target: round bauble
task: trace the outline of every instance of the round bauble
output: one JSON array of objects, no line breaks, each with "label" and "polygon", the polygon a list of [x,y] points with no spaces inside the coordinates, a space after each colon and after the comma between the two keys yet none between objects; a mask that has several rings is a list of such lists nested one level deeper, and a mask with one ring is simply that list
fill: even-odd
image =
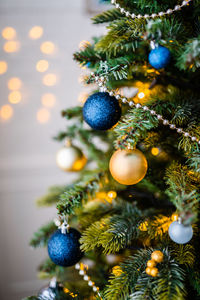
[{"label": "round bauble", "polygon": [[49,256],[53,262],[57,265],[66,267],[74,265],[82,258],[83,254],[83,253],[80,249],[80,245],[79,240],[81,236],[80,232],[73,228],[70,228],[68,233],[67,231],[66,234],[61,233],[61,230],[57,230],[50,238],[48,241],[48,252]]},{"label": "round bauble", "polygon": [[156,262],[153,260],[148,260],[147,263],[147,267],[152,268],[156,266]]},{"label": "round bauble", "polygon": [[148,267],[145,269],[146,274],[149,275],[150,275],[151,271],[151,269],[152,268]]},{"label": "round bauble", "polygon": [[63,147],[59,150],[58,151],[56,155],[56,161],[59,168],[64,171],[80,171],[85,165],[87,161],[86,157],[84,155],[80,149],[76,147],[71,145],[72,146],[65,146]]},{"label": "round bauble", "polygon": [[107,93],[103,92],[99,92],[90,96],[86,101],[83,107],[83,117],[86,123],[92,128],[96,130],[106,130],[112,128],[119,120],[121,116],[121,108],[120,108],[118,100],[113,96],[111,96]]},{"label": "round bauble", "polygon": [[183,244],[187,243],[191,240],[193,235],[193,231],[192,226],[185,226],[177,221],[173,221],[170,226],[168,231],[169,235],[172,240],[173,241],[178,244]]},{"label": "round bauble", "polygon": [[163,260],[164,256],[162,252],[158,250],[157,251],[153,251],[151,255],[151,259],[157,263],[161,263]]},{"label": "round bauble", "polygon": [[162,46],[158,46],[149,53],[149,63],[156,69],[161,69],[167,66],[167,65],[170,61],[171,56],[170,52],[167,48]]},{"label": "round bauble", "polygon": [[38,294],[37,299],[42,300],[65,300],[78,299],[75,295],[71,293],[66,289],[66,291],[62,284],[56,282],[54,286],[50,284],[50,285],[40,290],[40,291]]},{"label": "round bauble", "polygon": [[148,165],[145,157],[141,151],[137,149],[131,150],[125,149],[127,150],[122,150],[118,149],[112,156],[109,165],[110,171],[114,179],[118,182],[125,185],[131,185],[135,184],[139,182],[143,179],[146,174]]},{"label": "round bauble", "polygon": [[158,270],[157,268],[153,267],[152,269],[151,267],[150,276],[155,277],[157,276],[159,271]]}]

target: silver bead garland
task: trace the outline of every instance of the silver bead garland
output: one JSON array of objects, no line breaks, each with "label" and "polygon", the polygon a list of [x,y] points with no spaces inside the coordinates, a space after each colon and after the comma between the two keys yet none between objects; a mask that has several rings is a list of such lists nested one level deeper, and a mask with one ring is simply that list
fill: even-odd
[{"label": "silver bead garland", "polygon": [[158,17],[162,17],[166,15],[169,15],[175,12],[180,10],[191,2],[193,0],[183,0],[181,4],[179,5],[177,5],[172,9],[169,8],[167,11],[163,12],[153,13],[149,15],[149,14],[142,15],[140,14],[137,15],[133,13],[131,13],[120,6],[120,4],[115,0],[111,0],[111,2],[116,8],[120,10],[121,13],[126,15],[127,17],[131,17],[133,19],[143,19],[141,18],[148,19],[153,19]]},{"label": "silver bead garland", "polygon": [[200,141],[197,137],[193,136],[188,132],[185,131],[181,128],[176,127],[176,125],[172,123],[170,123],[170,121],[166,119],[161,115],[159,114],[154,110],[149,109],[149,107],[141,105],[140,103],[135,103],[132,101],[127,101],[129,100],[125,97],[118,94],[113,90],[108,90],[108,88],[106,86],[106,77],[102,76],[100,77],[96,75],[95,75],[92,71],[91,76],[94,80],[99,86],[99,90],[102,92],[108,92],[110,96],[114,96],[117,98],[115,99],[121,100],[122,103],[127,104],[131,107],[135,107],[137,109],[142,109],[145,111],[149,111],[151,115],[155,116],[159,121],[163,123],[163,125],[168,126],[172,130],[176,130],[177,132],[185,137],[190,138],[192,142],[197,142],[200,146]]},{"label": "silver bead garland", "polygon": [[83,276],[83,280],[87,281],[88,282],[88,286],[92,287],[93,291],[99,295],[97,296],[101,297],[99,298],[102,299],[100,293],[99,294],[99,289],[95,284],[90,278],[87,274],[86,272],[87,266],[83,264],[79,263],[78,262],[75,266],[75,269],[78,270],[79,270],[79,275]]}]

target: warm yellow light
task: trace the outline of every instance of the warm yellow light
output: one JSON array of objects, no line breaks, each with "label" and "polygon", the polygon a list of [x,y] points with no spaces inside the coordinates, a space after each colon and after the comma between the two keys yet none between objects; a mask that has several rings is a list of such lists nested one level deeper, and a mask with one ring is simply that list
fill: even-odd
[{"label": "warm yellow light", "polygon": [[148,225],[148,223],[149,222],[145,221],[139,225],[139,227],[140,231],[147,231]]},{"label": "warm yellow light", "polygon": [[57,82],[57,76],[55,74],[51,73],[47,74],[43,77],[43,84],[49,86],[54,86]]},{"label": "warm yellow light", "polygon": [[81,92],[78,97],[78,102],[79,102],[83,104],[84,104],[88,97],[88,93],[82,92]]},{"label": "warm yellow light", "polygon": [[116,277],[120,276],[123,272],[121,268],[119,267],[121,266],[115,266],[114,268],[113,266],[112,272]]},{"label": "warm yellow light", "polygon": [[5,73],[7,70],[7,63],[4,61],[0,61],[0,75]]},{"label": "warm yellow light", "polygon": [[48,93],[47,93],[43,95],[41,101],[43,105],[43,106],[48,107],[50,108],[54,106],[56,102],[56,98],[54,94]]},{"label": "warm yellow light", "polygon": [[16,32],[14,28],[10,27],[5,27],[2,31],[2,37],[7,40],[10,40],[15,38],[16,36]]},{"label": "warm yellow light", "polygon": [[31,28],[29,32],[29,37],[32,39],[39,39],[43,34],[43,28],[40,26],[35,26]]},{"label": "warm yellow light", "polygon": [[12,77],[14,78],[9,79],[8,84],[8,88],[11,90],[18,90],[20,89],[22,84],[21,80],[17,77]]},{"label": "warm yellow light", "polygon": [[154,146],[151,150],[151,154],[155,156],[157,156],[158,155],[160,151],[159,148],[155,147]]},{"label": "warm yellow light", "polygon": [[146,95],[142,92],[140,92],[139,94],[138,92],[138,97],[139,99],[143,99],[145,96]]},{"label": "warm yellow light", "polygon": [[36,70],[39,72],[44,72],[48,69],[49,65],[48,61],[46,60],[39,60],[36,65]]},{"label": "warm yellow light", "polygon": [[174,213],[173,215],[172,213],[171,220],[173,221],[177,221],[179,216],[177,215],[179,214]]},{"label": "warm yellow light", "polygon": [[7,41],[4,45],[3,47],[4,51],[8,53],[17,52],[19,50],[20,44],[19,42],[15,41]]},{"label": "warm yellow light", "polygon": [[107,194],[108,197],[112,199],[115,199],[117,197],[117,193],[114,191],[109,191]]},{"label": "warm yellow light", "polygon": [[40,47],[41,52],[45,53],[46,54],[53,54],[55,51],[55,46],[53,42],[47,41],[45,42],[43,42]]},{"label": "warm yellow light", "polygon": [[3,120],[9,120],[13,115],[13,108],[9,105],[8,104],[3,106],[2,106],[0,111],[0,115]]},{"label": "warm yellow light", "polygon": [[84,40],[79,43],[79,49],[81,50],[83,50],[92,44],[88,41],[86,40]]},{"label": "warm yellow light", "polygon": [[48,110],[46,108],[42,108],[38,110],[37,115],[37,119],[39,123],[46,123],[48,122],[50,118],[50,114]]},{"label": "warm yellow light", "polygon": [[20,92],[18,91],[14,91],[10,93],[8,97],[9,102],[13,104],[16,104],[20,102],[22,97]]}]

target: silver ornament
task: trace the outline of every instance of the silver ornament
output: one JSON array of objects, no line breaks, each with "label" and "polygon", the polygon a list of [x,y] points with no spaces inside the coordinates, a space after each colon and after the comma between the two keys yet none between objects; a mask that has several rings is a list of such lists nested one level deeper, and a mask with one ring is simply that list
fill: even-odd
[{"label": "silver ornament", "polygon": [[86,157],[84,155],[80,149],[74,146],[70,145],[71,146],[65,146],[63,147],[57,152],[56,157],[56,161],[59,168],[64,171],[80,171],[85,165],[87,161]]},{"label": "silver ornament", "polygon": [[189,242],[192,238],[193,234],[193,230],[191,225],[185,226],[181,223],[177,221],[173,221],[175,222],[172,222],[169,228],[168,232],[170,237],[175,243],[180,244],[184,244]]}]

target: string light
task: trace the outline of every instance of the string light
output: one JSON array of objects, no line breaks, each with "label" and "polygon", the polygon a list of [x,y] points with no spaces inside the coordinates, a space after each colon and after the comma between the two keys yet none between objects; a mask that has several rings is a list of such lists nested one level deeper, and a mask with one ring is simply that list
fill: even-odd
[{"label": "string light", "polygon": [[7,63],[4,61],[0,61],[0,75],[4,74],[5,73],[6,73],[8,66],[7,68]]},{"label": "string light", "polygon": [[56,99],[55,95],[50,93],[47,93],[43,95],[41,99],[41,101],[43,105],[44,106],[50,108],[54,106],[55,106],[56,100]]},{"label": "string light", "polygon": [[10,53],[16,52],[18,51],[20,47],[20,43],[17,41],[8,41],[4,44],[3,48],[5,52]]},{"label": "string light", "polygon": [[151,152],[152,155],[155,156],[156,156],[160,153],[160,149],[156,147],[152,147]]},{"label": "string light", "polygon": [[14,91],[10,93],[8,97],[9,102],[13,104],[16,104],[20,102],[22,97],[20,92],[18,91]]},{"label": "string light", "polygon": [[44,72],[48,69],[49,65],[48,61],[46,60],[39,60],[36,65],[36,70],[39,72]]},{"label": "string light", "polygon": [[43,84],[47,86],[52,86],[56,85],[57,81],[57,76],[55,74],[51,73],[47,74],[43,77]]},{"label": "string light", "polygon": [[42,108],[38,110],[37,115],[37,119],[39,123],[46,123],[48,122],[50,118],[50,114],[48,110],[46,108]]},{"label": "string light", "polygon": [[5,27],[2,31],[2,37],[7,40],[10,40],[15,38],[16,36],[16,30],[12,27]]},{"label": "string light", "polygon": [[8,84],[8,89],[13,90],[19,90],[21,88],[22,84],[21,80],[17,77],[13,77],[9,79]]},{"label": "string light", "polygon": [[43,42],[40,47],[41,52],[47,54],[53,54],[55,51],[55,47],[54,43],[50,41],[45,41],[47,42]]},{"label": "string light", "polygon": [[37,39],[41,38],[41,37],[43,34],[43,28],[40,26],[35,26],[31,28],[29,32],[29,37],[32,39]]},{"label": "string light", "polygon": [[140,92],[139,94],[138,92],[138,97],[139,99],[143,99],[145,96],[146,95],[142,92]]},{"label": "string light", "polygon": [[8,103],[7,105],[3,105],[0,110],[0,115],[1,119],[6,121],[7,120],[11,119],[13,115],[14,112],[13,111],[12,105],[11,107]]}]

